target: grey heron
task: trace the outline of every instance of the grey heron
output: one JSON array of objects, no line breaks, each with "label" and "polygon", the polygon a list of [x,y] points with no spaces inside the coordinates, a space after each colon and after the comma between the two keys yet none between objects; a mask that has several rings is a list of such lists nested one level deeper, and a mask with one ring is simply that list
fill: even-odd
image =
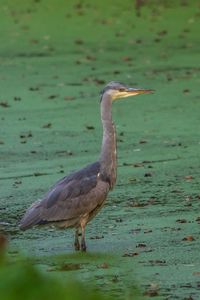
[{"label": "grey heron", "polygon": [[[112,81],[106,85],[101,94],[100,102],[102,126],[103,126],[103,138],[99,160],[93,163],[88,165],[84,168],[69,175],[56,182],[42,198],[32,204],[27,210],[20,222],[20,229],[25,230],[33,226],[38,225],[53,224],[61,228],[75,227],[75,238],[74,245],[76,250],[86,251],[85,232],[86,225],[98,212],[102,207],[110,190],[112,190],[115,184],[117,175],[117,164],[116,137],[115,126],[112,120],[112,113],[111,109],[113,101],[117,99],[142,94],[152,93],[154,90],[146,89],[142,89],[129,87],[121,83]],[[81,243],[79,240],[80,229],[81,231]]]}]

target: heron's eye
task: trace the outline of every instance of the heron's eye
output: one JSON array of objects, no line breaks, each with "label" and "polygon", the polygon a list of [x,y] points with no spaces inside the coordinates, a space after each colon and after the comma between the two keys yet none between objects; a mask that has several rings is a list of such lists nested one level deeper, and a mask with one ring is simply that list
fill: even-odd
[{"label": "heron's eye", "polygon": [[125,89],[124,88],[120,88],[119,90],[120,92],[124,92]]}]

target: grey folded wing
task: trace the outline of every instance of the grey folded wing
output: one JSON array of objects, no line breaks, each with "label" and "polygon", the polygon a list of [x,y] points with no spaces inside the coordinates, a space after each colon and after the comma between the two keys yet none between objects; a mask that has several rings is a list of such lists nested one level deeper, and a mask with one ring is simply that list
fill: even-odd
[{"label": "grey folded wing", "polygon": [[73,219],[90,212],[94,210],[99,204],[101,202],[101,198],[106,196],[109,189],[108,184],[103,188],[102,185],[98,185],[98,175],[100,168],[98,161],[77,172],[65,177],[59,181],[44,195],[43,199],[39,200],[33,204],[26,212],[20,223],[20,228],[23,230],[27,229],[35,225],[43,224]]}]

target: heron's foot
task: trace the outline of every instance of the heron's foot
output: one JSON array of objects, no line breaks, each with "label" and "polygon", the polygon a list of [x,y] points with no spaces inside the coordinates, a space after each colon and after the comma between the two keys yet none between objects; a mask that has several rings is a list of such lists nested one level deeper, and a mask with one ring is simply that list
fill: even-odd
[{"label": "heron's foot", "polygon": [[87,247],[86,246],[86,245],[84,238],[81,242],[81,251],[86,252]]},{"label": "heron's foot", "polygon": [[75,250],[78,251],[80,250],[80,244],[78,240],[75,240],[74,245]]},{"label": "heron's foot", "polygon": [[76,229],[75,234],[74,247],[76,251],[79,251],[80,250],[79,235],[79,231],[80,230]]},{"label": "heron's foot", "polygon": [[74,245],[74,249],[77,251],[81,250],[80,249],[79,236],[79,230],[77,227],[75,233]]}]

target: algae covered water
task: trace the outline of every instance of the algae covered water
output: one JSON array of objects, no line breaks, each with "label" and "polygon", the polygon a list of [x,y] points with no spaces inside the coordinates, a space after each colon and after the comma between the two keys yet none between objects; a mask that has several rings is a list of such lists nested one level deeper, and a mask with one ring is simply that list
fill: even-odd
[{"label": "algae covered water", "polygon": [[[1,13],[0,80],[1,84],[0,105],[0,154],[1,160],[0,173],[0,226],[10,237],[9,253],[14,260],[17,252],[32,257],[35,264],[44,271],[55,275],[64,280],[74,276],[84,283],[92,282],[101,289],[122,299],[136,282],[148,296],[152,288],[159,299],[199,299],[199,207],[200,203],[199,174],[199,111],[200,107],[199,28],[200,9],[198,1],[173,2],[167,1],[157,3],[149,1],[148,5],[137,6],[137,11],[131,1],[122,1],[94,3],[88,0],[82,3],[71,1],[67,4],[63,1],[46,1],[27,2],[2,1]],[[29,205],[44,194],[53,183],[64,175],[98,159],[102,133],[99,111],[99,93],[108,81],[120,81],[132,86],[155,89],[155,94],[123,100],[113,104],[113,118],[117,127],[118,139],[118,178],[116,187],[109,196],[103,209],[87,227],[88,253],[84,256],[73,254],[73,230],[60,231],[50,228],[32,229],[26,232],[20,232],[17,223]]]}]

